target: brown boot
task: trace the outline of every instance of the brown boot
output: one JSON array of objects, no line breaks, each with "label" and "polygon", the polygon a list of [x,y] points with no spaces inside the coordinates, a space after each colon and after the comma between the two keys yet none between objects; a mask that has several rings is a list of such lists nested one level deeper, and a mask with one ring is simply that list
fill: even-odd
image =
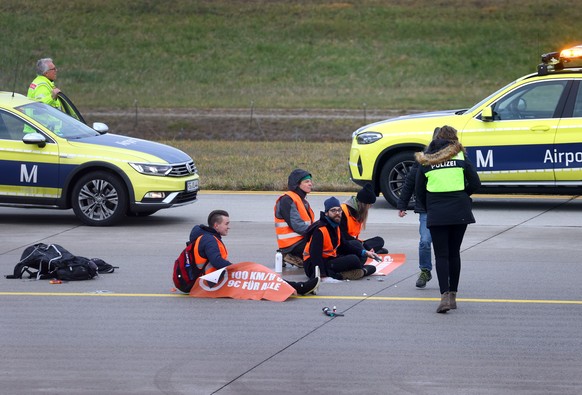
[{"label": "brown boot", "polygon": [[302,258],[288,253],[283,255],[283,260],[284,262],[296,267],[301,268],[303,268],[303,262]]},{"label": "brown boot", "polygon": [[365,276],[365,271],[362,269],[355,269],[353,270],[345,271],[340,273],[341,276],[343,280],[357,280]]},{"label": "brown boot", "polygon": [[449,310],[451,309],[450,302],[450,292],[446,292],[441,295],[441,301],[436,311],[438,313],[445,313]]},{"label": "brown boot", "polygon": [[456,298],[456,296],[457,292],[449,292],[450,298],[450,309],[457,309]]}]

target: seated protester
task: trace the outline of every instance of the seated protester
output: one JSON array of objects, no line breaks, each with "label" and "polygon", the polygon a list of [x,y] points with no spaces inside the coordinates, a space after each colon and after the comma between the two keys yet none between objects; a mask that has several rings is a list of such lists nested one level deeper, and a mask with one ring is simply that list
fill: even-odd
[{"label": "seated protester", "polygon": [[311,192],[313,185],[312,177],[310,173],[301,169],[295,169],[290,174],[288,178],[288,191],[278,198],[274,207],[274,218],[278,249],[282,252],[284,262],[288,263],[294,266],[303,267],[303,251],[307,241],[305,235],[310,225],[315,221],[313,212],[309,204],[306,199],[307,194]]},{"label": "seated protester", "polygon": [[[372,251],[368,251],[346,241],[342,236],[339,225],[341,220],[342,212],[339,200],[332,196],[324,202],[325,210],[321,215],[319,221],[315,222],[310,230],[310,236],[304,251],[304,270],[308,277],[313,278],[318,272],[317,267],[323,278],[327,276],[335,279],[346,280],[355,280],[373,274],[376,270],[376,266],[364,264],[360,257],[368,257],[377,259],[378,255]],[[337,250],[343,243],[346,255],[340,255]]]},{"label": "seated protester", "polygon": [[[199,238],[198,247],[194,252],[195,261],[197,266],[202,269],[206,263],[205,275],[232,264],[228,260],[228,253],[225,245],[222,240],[222,236],[227,236],[230,228],[229,213],[223,210],[213,210],[208,217],[208,226],[204,225],[198,225],[194,226],[190,234],[190,243],[196,243]],[[320,280],[317,276],[305,282],[301,282],[285,281],[294,288],[299,295],[315,294],[319,286]]]},{"label": "seated protester", "polygon": [[[356,195],[351,197],[344,203],[341,206],[343,213],[340,224],[340,228],[344,234],[345,238],[352,244],[354,244],[362,249],[373,251],[380,254],[385,254],[389,251],[384,248],[384,239],[379,236],[372,237],[363,241],[359,239],[360,232],[365,229],[369,210],[372,204],[377,200],[372,185],[368,183]],[[366,257],[362,257],[364,260]]]}]

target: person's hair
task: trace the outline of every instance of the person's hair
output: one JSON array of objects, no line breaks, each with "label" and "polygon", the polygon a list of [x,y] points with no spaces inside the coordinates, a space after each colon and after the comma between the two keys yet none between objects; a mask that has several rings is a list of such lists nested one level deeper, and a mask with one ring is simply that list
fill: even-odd
[{"label": "person's hair", "polygon": [[355,217],[362,226],[362,230],[365,230],[368,216],[369,210],[370,205],[358,201],[358,207],[357,212]]},{"label": "person's hair", "polygon": [[37,61],[36,66],[36,71],[37,75],[42,75],[47,72],[49,68],[48,64],[53,62],[54,61],[50,58],[42,58]]},{"label": "person's hair", "polygon": [[222,223],[222,217],[229,217],[229,215],[227,211],[223,210],[214,210],[209,214],[208,219],[208,226],[214,229],[214,225],[217,224]]},{"label": "person's hair", "polygon": [[436,134],[435,138],[438,139],[443,139],[451,141],[458,141],[457,130],[450,126],[446,125],[442,127],[441,127],[439,131]]}]

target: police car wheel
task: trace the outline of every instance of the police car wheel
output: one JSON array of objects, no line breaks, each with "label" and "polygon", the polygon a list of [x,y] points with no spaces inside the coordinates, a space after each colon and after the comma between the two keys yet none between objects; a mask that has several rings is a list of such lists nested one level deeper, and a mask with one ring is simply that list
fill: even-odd
[{"label": "police car wheel", "polygon": [[72,206],[76,216],[84,223],[91,226],[107,226],[115,224],[125,217],[128,203],[127,191],[122,181],[116,176],[107,172],[101,171],[86,174],[78,180],[73,189],[72,194]]},{"label": "police car wheel", "polygon": [[384,197],[391,206],[396,207],[397,203],[407,175],[410,168],[414,162],[414,152],[410,151],[406,151],[397,154],[390,158],[383,166],[380,175],[380,189]]}]

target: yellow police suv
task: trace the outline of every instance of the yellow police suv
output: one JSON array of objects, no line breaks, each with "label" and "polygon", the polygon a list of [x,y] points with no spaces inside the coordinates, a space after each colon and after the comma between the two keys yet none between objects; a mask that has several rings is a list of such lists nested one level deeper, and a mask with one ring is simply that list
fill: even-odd
[{"label": "yellow police suv", "polygon": [[196,202],[199,185],[199,176],[193,160],[185,153],[172,147],[144,140],[107,133],[108,129],[105,124],[95,123],[92,128],[86,125],[74,106],[66,97],[61,97],[70,115],[43,103],[32,101],[22,95],[9,92],[0,92],[0,205],[4,206],[73,209],[77,217],[87,225],[105,226],[117,223],[126,215],[145,216],[164,208]]},{"label": "yellow police suv", "polygon": [[425,113],[399,117],[367,125],[354,132],[349,159],[349,168],[352,180],[360,185],[371,182],[390,204],[395,207],[408,170],[414,161],[414,153],[422,150],[430,141],[435,127],[450,125],[457,129],[459,138],[477,169],[482,182],[482,187],[479,192],[544,193],[573,193],[582,186],[582,45],[561,51],[544,54],[536,73],[524,76],[505,86],[468,109]]}]

